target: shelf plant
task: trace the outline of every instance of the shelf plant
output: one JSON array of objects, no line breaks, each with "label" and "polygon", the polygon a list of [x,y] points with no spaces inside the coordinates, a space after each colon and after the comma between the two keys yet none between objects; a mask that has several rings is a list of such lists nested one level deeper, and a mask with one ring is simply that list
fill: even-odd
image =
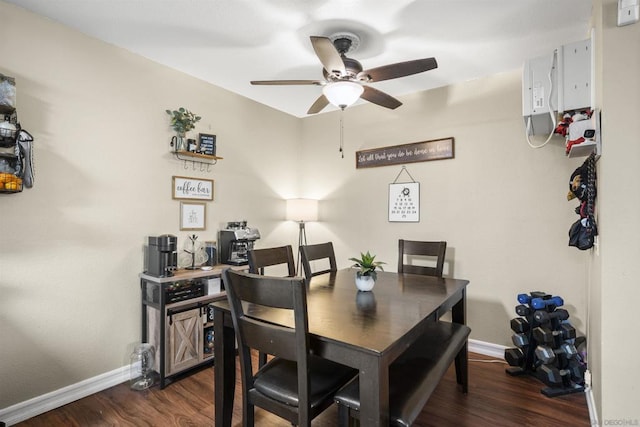
[{"label": "shelf plant", "polygon": [[195,128],[195,123],[202,119],[201,117],[182,107],[178,108],[180,109],[174,110],[166,110],[166,113],[171,116],[171,126],[176,132],[178,136],[184,138],[187,132]]}]

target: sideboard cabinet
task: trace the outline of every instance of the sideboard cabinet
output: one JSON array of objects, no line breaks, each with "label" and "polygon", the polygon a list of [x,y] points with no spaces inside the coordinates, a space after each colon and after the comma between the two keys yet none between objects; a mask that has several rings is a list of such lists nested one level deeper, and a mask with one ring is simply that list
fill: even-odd
[{"label": "sideboard cabinet", "polygon": [[[152,344],[156,350],[155,364],[154,369],[159,375],[160,388],[164,388],[177,376],[189,373],[194,368],[213,363],[213,316],[208,310],[209,303],[226,297],[222,284],[221,277],[222,270],[231,266],[220,265],[208,270],[177,270],[172,277],[155,277],[141,272],[140,276],[142,320],[142,341]],[[245,267],[232,267],[230,268],[247,269]]]}]

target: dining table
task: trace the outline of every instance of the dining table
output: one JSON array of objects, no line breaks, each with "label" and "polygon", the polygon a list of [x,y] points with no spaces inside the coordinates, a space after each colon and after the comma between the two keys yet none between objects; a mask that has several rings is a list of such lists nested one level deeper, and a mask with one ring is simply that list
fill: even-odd
[{"label": "dining table", "polygon": [[[355,284],[356,269],[348,268],[312,277],[307,284],[307,304],[311,350],[314,354],[357,369],[359,373],[360,401],[360,423],[365,426],[387,426],[389,422],[389,365],[421,336],[430,322],[436,321],[446,312],[451,311],[451,321],[465,325],[466,319],[466,288],[469,282],[465,280],[381,271],[377,273],[376,283],[372,291],[358,291]],[[224,299],[210,304],[214,311],[214,347],[215,427],[230,427],[232,421],[236,368],[235,335],[228,301]],[[293,319],[289,312],[285,316],[282,310],[266,308],[249,304],[244,307],[245,314],[254,315],[285,326],[293,327]]]}]

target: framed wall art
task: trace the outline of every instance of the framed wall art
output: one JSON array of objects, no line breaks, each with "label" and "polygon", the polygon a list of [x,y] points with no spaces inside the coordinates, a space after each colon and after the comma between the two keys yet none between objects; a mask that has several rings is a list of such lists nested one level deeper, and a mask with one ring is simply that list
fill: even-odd
[{"label": "framed wall art", "polygon": [[172,199],[193,200],[198,200],[213,201],[213,180],[178,176],[172,176]]},{"label": "framed wall art", "polygon": [[190,202],[180,202],[180,230],[190,231],[193,230],[206,230],[206,203]]},{"label": "framed wall art", "polygon": [[198,148],[199,152],[206,155],[216,156],[216,135],[200,133],[199,135]]},{"label": "framed wall art", "polygon": [[[408,171],[404,165],[393,183],[389,184],[388,222],[420,222],[420,184],[416,182]],[[404,171],[410,178],[412,182],[397,183],[398,179]]]},{"label": "framed wall art", "polygon": [[365,150],[356,152],[356,168],[364,168],[421,162],[454,158],[454,137],[412,143]]}]

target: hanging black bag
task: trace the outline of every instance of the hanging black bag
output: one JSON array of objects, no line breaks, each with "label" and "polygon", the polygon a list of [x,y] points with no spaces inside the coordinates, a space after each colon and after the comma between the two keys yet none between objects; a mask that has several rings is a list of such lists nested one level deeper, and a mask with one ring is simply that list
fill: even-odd
[{"label": "hanging black bag", "polygon": [[593,222],[588,218],[584,218],[578,220],[571,225],[569,232],[569,246],[574,246],[581,250],[586,250],[592,248],[594,243],[594,238],[597,234],[595,222]]}]

